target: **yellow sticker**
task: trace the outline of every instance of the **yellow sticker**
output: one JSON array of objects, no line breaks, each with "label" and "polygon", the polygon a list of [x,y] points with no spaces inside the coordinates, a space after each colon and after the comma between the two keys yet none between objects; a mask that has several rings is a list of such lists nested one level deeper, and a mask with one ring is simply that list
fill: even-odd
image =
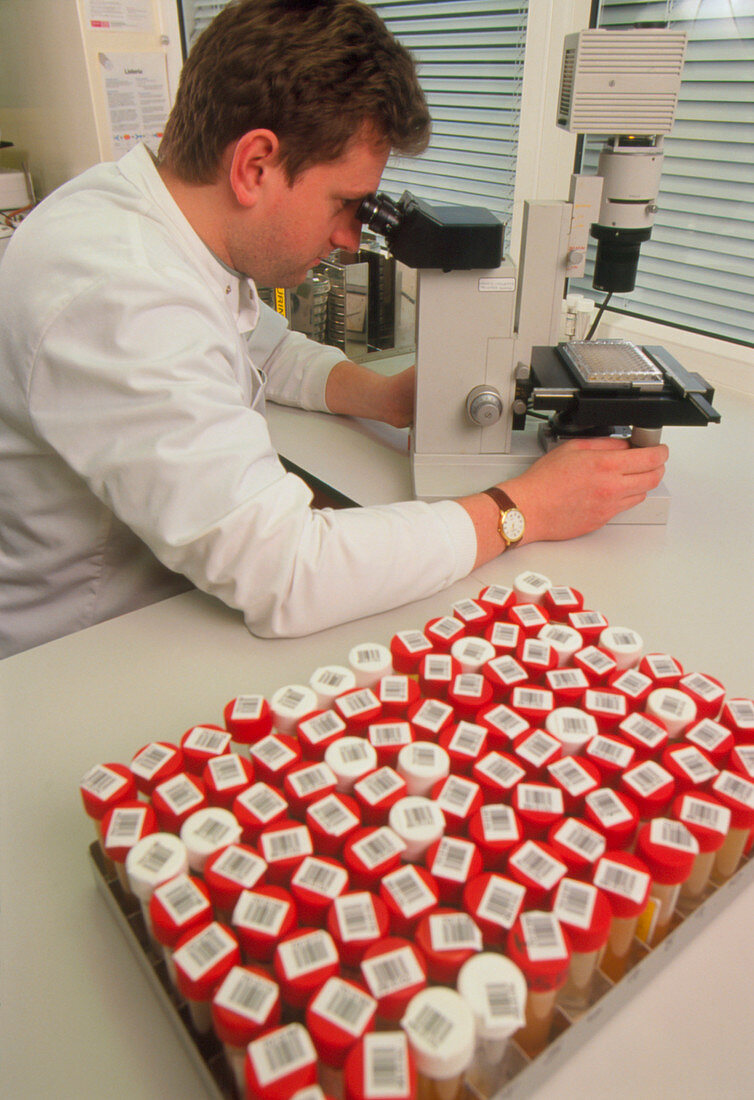
[{"label": "yellow sticker", "polygon": [[635,935],[640,941],[647,945],[651,944],[660,910],[660,900],[650,897],[645,908],[638,919],[636,928]]},{"label": "yellow sticker", "polygon": [[274,291],[275,311],[287,318],[285,289],[283,288],[275,288]]}]

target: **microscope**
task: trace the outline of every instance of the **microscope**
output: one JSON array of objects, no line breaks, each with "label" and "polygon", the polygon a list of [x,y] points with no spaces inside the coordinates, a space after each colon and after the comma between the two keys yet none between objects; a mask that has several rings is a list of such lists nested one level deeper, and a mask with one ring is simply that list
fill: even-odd
[{"label": "microscope", "polygon": [[[429,205],[406,191],[397,203],[382,193],[364,198],[356,216],[385,239],[394,258],[417,270],[415,423],[410,445],[414,493],[420,500],[463,495],[521,473],[545,450],[566,438],[582,435],[629,434],[635,446],[658,442],[663,425],[702,425],[721,419],[712,406],[713,390],[701,376],[687,371],[661,347],[639,347],[627,341],[590,339],[559,343],[565,280],[584,275],[588,237],[597,239],[593,286],[609,295],[633,290],[641,245],[651,235],[663,157],[663,136],[672,130],[687,36],[668,29],[639,28],[627,30],[590,29],[566,37],[556,125],[574,134],[607,136],[596,175],[573,175],[568,201],[526,202],[518,267],[503,251],[503,224],[490,212],[479,207]],[[667,492],[624,514],[628,522],[666,522]],[[528,427],[534,414],[540,427]]]}]

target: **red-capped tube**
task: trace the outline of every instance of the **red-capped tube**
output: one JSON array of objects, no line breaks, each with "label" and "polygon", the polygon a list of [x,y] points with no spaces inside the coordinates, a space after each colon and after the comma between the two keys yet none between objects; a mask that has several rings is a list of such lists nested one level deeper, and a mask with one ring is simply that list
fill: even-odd
[{"label": "red-capped tube", "polygon": [[511,807],[498,802],[493,802],[482,807],[470,818],[468,836],[477,846],[480,853],[485,871],[502,871],[507,863],[507,856],[511,849],[517,846],[523,838],[523,831],[520,821]]},{"label": "red-capped tube", "polygon": [[577,707],[583,698],[586,691],[590,686],[590,682],[585,672],[579,667],[572,666],[570,667],[558,668],[547,672],[544,678],[544,686],[552,692],[556,707],[567,706]]},{"label": "red-capped tube", "polygon": [[299,867],[304,858],[313,854],[313,845],[311,835],[306,825],[289,818],[285,818],[263,828],[258,841],[260,854],[267,864],[267,878],[269,882],[280,885],[287,885],[291,877]]},{"label": "red-capped tube", "polygon": [[525,770],[528,779],[541,778],[545,768],[551,763],[561,758],[563,754],[563,744],[559,739],[540,729],[533,729],[516,738],[513,744],[513,757]]},{"label": "red-capped tube", "polygon": [[669,818],[658,817],[640,827],[636,841],[636,854],[646,865],[652,878],[650,890],[650,903],[642,918],[640,937],[649,946],[655,946],[667,933],[680,891],[681,885],[689,877],[696,857],[699,853],[699,843],[683,822]]},{"label": "red-capped tube", "polygon": [[647,699],[656,686],[651,678],[638,670],[633,668],[617,672],[608,678],[608,689],[617,691],[625,697],[629,712],[643,709]]},{"label": "red-capped tube", "polygon": [[516,598],[514,590],[507,586],[493,585],[484,587],[477,596],[477,602],[491,611],[494,619],[499,620],[504,618],[507,609],[513,605]]},{"label": "red-capped tube", "polygon": [[731,826],[725,841],[717,853],[712,874],[713,879],[717,884],[727,881],[737,869],[754,825],[754,783],[726,768],[713,782],[710,793],[731,811]]},{"label": "red-capped tube", "polygon": [[510,695],[510,704],[513,710],[532,726],[543,726],[554,709],[554,697],[551,691],[532,684],[516,686]]},{"label": "red-capped tube", "polygon": [[617,670],[617,664],[613,658],[603,650],[594,645],[587,645],[574,655],[573,661],[574,667],[581,669],[591,685],[598,686],[607,684],[610,676]]},{"label": "red-capped tube", "polygon": [[295,765],[285,776],[283,782],[283,792],[287,801],[290,815],[298,820],[303,820],[308,805],[335,791],[337,783],[337,777],[325,761],[311,761]]},{"label": "red-capped tube", "polygon": [[583,609],[583,595],[576,589],[565,586],[552,586],[546,591],[543,602],[543,606],[553,620],[559,622],[566,622],[569,614],[577,612]]},{"label": "red-capped tube", "polygon": [[452,616],[462,622],[468,635],[483,635],[493,619],[493,610],[479,601],[470,599],[464,599],[454,603],[451,608]]},{"label": "red-capped tube", "polygon": [[387,826],[361,828],[354,831],[345,843],[343,849],[343,861],[349,873],[352,888],[356,890],[376,890],[383,877],[399,866],[404,848],[403,841]]},{"label": "red-capped tube", "polygon": [[141,747],[134,755],[129,766],[140,793],[149,797],[156,786],[167,779],[183,770],[183,752],[178,746],[167,742],[152,742]]},{"label": "red-capped tube", "polygon": [[442,906],[421,919],[416,929],[415,940],[426,961],[428,977],[435,983],[454,986],[461,967],[471,957],[482,950],[483,944],[481,932],[469,914],[463,911]]},{"label": "red-capped tube", "polygon": [[326,709],[314,713],[300,722],[297,727],[297,737],[301,750],[303,759],[308,761],[322,760],[329,745],[345,734],[347,728],[344,719],[332,709]]},{"label": "red-capped tube", "polygon": [[669,738],[666,727],[660,722],[640,713],[632,713],[618,725],[616,733],[623,740],[635,749],[635,763],[638,764],[652,757],[659,757],[662,751],[667,745]]},{"label": "red-capped tube", "polygon": [[157,831],[157,820],[152,808],[137,800],[130,800],[119,804],[108,810],[101,822],[104,852],[113,864],[121,887],[127,893],[131,893],[125,869],[125,862],[130,849],[143,838]]},{"label": "red-capped tube", "polygon": [[644,821],[661,815],[666,811],[676,791],[675,780],[668,770],[653,760],[647,760],[624,773],[619,781],[618,790],[628,794],[638,809],[640,820]]},{"label": "red-capped tube", "polygon": [[454,679],[461,671],[460,663],[454,659],[449,652],[435,652],[423,657],[419,667],[419,681],[420,697],[408,713],[419,706],[422,698],[446,700],[449,688]]},{"label": "red-capped tube", "polygon": [[498,621],[491,624],[486,631],[485,636],[495,650],[498,657],[503,656],[513,657],[523,636],[523,631],[517,624],[505,621]]},{"label": "red-capped tube", "polygon": [[251,890],[243,891],[239,896],[234,909],[231,924],[240,944],[245,962],[253,964],[265,964],[272,961],[279,944],[295,931],[298,924],[298,916],[294,900],[286,888],[269,885],[260,885]]},{"label": "red-capped tube", "polygon": [[463,623],[451,616],[444,616],[428,621],[424,628],[424,633],[431,642],[435,650],[442,652],[449,652],[452,645],[456,640],[464,635],[466,631]]},{"label": "red-capped tube", "polygon": [[352,797],[335,792],[309,805],[306,812],[306,822],[313,840],[314,849],[321,854],[332,857],[339,856],[347,839],[361,826],[361,813],[357,802]]},{"label": "red-capped tube", "polygon": [[244,844],[232,844],[210,857],[204,868],[204,880],[209,890],[213,905],[218,915],[227,923],[230,919],[236,904],[242,892],[259,886],[264,880],[267,864],[251,846]]},{"label": "red-capped tube", "polygon": [[546,783],[561,790],[565,811],[572,814],[581,810],[586,796],[589,792],[600,787],[602,782],[601,773],[595,764],[587,758],[570,755],[554,762],[546,767]]},{"label": "red-capped tube", "polygon": [[549,616],[545,610],[531,602],[516,604],[509,609],[507,614],[510,622],[519,627],[524,635],[530,637],[535,636],[550,621]]},{"label": "red-capped tube", "polygon": [[637,755],[635,747],[622,738],[616,736],[599,734],[588,743],[584,750],[584,758],[590,762],[599,772],[600,780],[599,786],[613,786],[624,772],[635,764]]},{"label": "red-capped tube", "polygon": [[[608,620],[600,613],[591,609],[584,609],[580,611],[567,613],[567,624],[578,631],[584,641],[585,647],[596,646],[603,632],[608,626]],[[606,654],[613,662],[613,669],[616,664],[611,654]]]},{"label": "red-capped tube", "polygon": [[346,723],[348,734],[363,734],[369,725],[379,720],[382,714],[382,706],[377,696],[372,688],[362,687],[344,693],[336,698],[334,705],[336,710]]},{"label": "red-capped tube", "polygon": [[550,846],[543,842],[527,839],[511,851],[508,860],[507,875],[526,889],[525,907],[530,908],[537,908],[549,905],[553,893],[561,879],[567,874],[568,869],[565,863],[558,858]]},{"label": "red-capped tube", "polygon": [[279,1025],[281,1014],[281,1005],[279,987],[261,970],[246,966],[235,966],[229,972],[212,997],[211,1010],[213,1029],[223,1047],[227,1063],[236,1083],[239,1096],[244,1096],[246,1091],[244,1068],[247,1045],[266,1031]]},{"label": "red-capped tube", "polygon": [[492,803],[504,800],[509,800],[517,784],[525,778],[526,772],[512,755],[494,751],[490,751],[477,761],[472,770],[472,779],[480,785],[485,803]]},{"label": "red-capped tube", "polygon": [[385,904],[378,895],[369,891],[352,891],[335,898],[329,907],[326,919],[326,926],[336,945],[343,966],[354,968],[358,967],[368,947],[382,940],[389,934],[390,926],[389,914]]},{"label": "red-capped tube", "polygon": [[330,906],[334,899],[347,891],[349,884],[347,871],[336,860],[316,855],[306,856],[290,880],[290,892],[295,901],[300,923],[317,927],[323,924]]},{"label": "red-capped tube", "polygon": [[417,674],[422,657],[433,650],[433,643],[422,631],[416,630],[397,632],[391,639],[390,644],[394,672],[412,675]]},{"label": "red-capped tube", "polygon": [[487,662],[482,669],[483,674],[492,687],[494,702],[502,702],[508,699],[514,688],[527,683],[529,679],[529,673],[515,657],[507,653],[502,653]]},{"label": "red-capped tube", "polygon": [[391,927],[394,933],[400,936],[412,936],[415,928],[420,919],[437,908],[439,903],[439,887],[430,873],[424,867],[407,864],[399,867],[384,876],[379,885],[379,893],[388,910]]},{"label": "red-capped tube", "polygon": [[483,674],[477,673],[462,673],[455,678],[449,689],[448,696],[448,702],[453,709],[456,719],[473,721],[480,708],[489,706],[493,700],[493,687]]},{"label": "red-capped tube", "polygon": [[229,753],[209,760],[203,770],[202,777],[208,801],[213,806],[220,807],[231,811],[236,797],[254,783],[254,770],[251,761],[235,753]]},{"label": "red-capped tube", "polygon": [[700,748],[715,767],[722,769],[726,767],[735,744],[734,734],[723,725],[710,719],[702,719],[685,732],[684,741]]},{"label": "red-capped tube", "polygon": [[150,919],[154,938],[162,947],[168,973],[177,989],[177,979],[172,957],[173,950],[182,937],[212,922],[214,916],[208,889],[201,880],[182,873],[157,887],[151,897],[149,904]]},{"label": "red-capped tube", "polygon": [[370,724],[367,730],[367,739],[375,752],[378,766],[384,766],[395,767],[401,749],[414,740],[414,733],[410,723],[404,719],[396,719],[384,718],[378,722]]},{"label": "red-capped tube", "polygon": [[667,653],[653,653],[644,654],[638,666],[640,672],[649,677],[655,686],[675,686],[684,674],[684,669],[680,662]]},{"label": "red-capped tube", "polygon": [[301,747],[294,737],[284,734],[273,733],[250,745],[250,753],[258,780],[274,787],[281,786],[284,777],[290,769],[300,762],[302,755]]},{"label": "red-capped tube", "polygon": [[268,701],[263,695],[255,693],[240,695],[230,700],[225,706],[223,712],[226,730],[230,733],[234,742],[243,745],[249,745],[268,735],[272,729],[272,717]]},{"label": "red-capped tube", "polygon": [[699,846],[699,852],[695,859],[690,875],[682,885],[678,903],[679,910],[687,915],[702,900],[712,872],[716,853],[723,845],[731,825],[731,812],[714,797],[704,792],[695,791],[678,795],[673,802],[671,810],[672,816],[683,823],[696,839]]},{"label": "red-capped tube", "polygon": [[633,800],[624,793],[603,787],[587,795],[584,804],[584,820],[599,830],[605,837],[609,849],[620,850],[632,847],[639,821],[639,812]]},{"label": "red-capped tube", "polygon": [[480,712],[477,719],[478,724],[482,725],[488,732],[487,742],[489,750],[499,750],[504,752],[510,749],[516,739],[532,727],[532,723],[506,704],[498,704]]},{"label": "red-capped tube", "polygon": [[446,728],[441,734],[438,743],[447,753],[450,760],[450,770],[452,774],[469,775],[475,762],[483,755],[487,739],[487,729],[477,723],[461,721]]},{"label": "red-capped tube", "polygon": [[628,716],[628,703],[625,695],[614,688],[603,687],[598,689],[591,688],[586,691],[580,707],[596,721],[600,732],[607,733],[615,731],[620,722]]},{"label": "red-capped tube", "polygon": [[445,836],[437,840],[428,848],[425,859],[425,864],[437,884],[443,902],[452,905],[460,905],[464,887],[470,880],[483,871],[482,857],[474,842],[465,838]]},{"label": "red-capped tube", "polygon": [[323,1066],[338,1070],[342,1069],[349,1052],[363,1036],[374,1029],[377,1006],[376,1000],[357,984],[338,976],[332,976],[313,996],[306,1008],[306,1025],[318,1054],[322,1071]]},{"label": "red-capped tube", "polygon": [[525,1014],[526,1023],[515,1035],[516,1043],[531,1057],[536,1057],[544,1048],[549,1040],[554,1015],[557,993],[567,980],[571,961],[571,951],[557,918],[551,913],[537,910],[522,913],[515,923],[508,938],[508,956],[520,969],[527,981],[528,991]]},{"label": "red-capped tube", "polygon": [[101,823],[108,810],[121,803],[136,800],[137,790],[135,779],[130,769],[116,762],[94,766],[87,771],[80,781],[79,788],[85,812],[93,821],[96,834],[102,845],[102,832]]},{"label": "red-capped tube", "polygon": [[635,855],[621,851],[607,851],[595,869],[593,884],[605,893],[612,911],[612,920],[606,948],[601,963],[601,969],[612,981],[617,981],[625,974],[630,962],[635,932],[639,917],[647,905],[652,878],[645,863]]},{"label": "red-capped tube", "polygon": [[275,974],[280,985],[283,1001],[293,1008],[300,1009],[304,1008],[313,994],[331,977],[339,972],[340,962],[336,946],[331,935],[324,929],[300,928],[285,937],[276,945],[273,961]]},{"label": "red-capped tube", "polygon": [[[511,805],[518,816],[524,830],[524,835],[533,839],[544,838],[552,824],[563,816],[565,809],[565,802],[562,788],[555,783],[538,783],[524,780],[517,784],[511,795]],[[554,768],[558,764],[550,766]]]},{"label": "red-capped tube", "polygon": [[581,879],[591,879],[597,862],[605,852],[607,845],[604,835],[594,827],[577,818],[567,817],[553,825],[549,831],[547,841],[556,857],[566,864],[569,876]]},{"label": "red-capped tube", "polygon": [[186,772],[200,778],[207,762],[214,757],[230,752],[231,735],[222,727],[216,725],[206,724],[190,727],[181,737],[180,744],[183,754],[183,765]]},{"label": "red-capped tube", "polygon": [[211,1005],[212,996],[231,968],[241,962],[239,945],[231,930],[215,921],[188,933],[179,940],[173,953],[177,987],[186,1000],[194,1028],[201,1034],[205,1034],[212,1029]]},{"label": "red-capped tube", "polygon": [[526,890],[524,886],[510,878],[494,872],[485,872],[471,879],[463,889],[463,908],[472,918],[480,930],[485,948],[503,950],[509,932],[519,915],[525,902]]},{"label": "red-capped tube", "polygon": [[412,1100],[417,1094],[417,1078],[415,1064],[405,1033],[400,1031],[369,1033],[359,1040],[347,1056],[344,1072],[344,1100]]},{"label": "red-capped tube", "polygon": [[198,777],[184,772],[176,774],[156,787],[152,795],[152,803],[161,831],[179,834],[183,822],[193,813],[207,806],[206,792],[202,780]]},{"label": "red-capped tube", "polygon": [[[430,698],[421,700],[409,710],[408,719],[411,724],[416,740],[435,741],[443,730],[449,727],[454,722],[454,710],[451,704],[442,700]],[[448,690],[450,693],[450,684]]]},{"label": "red-capped tube", "polygon": [[725,688],[720,681],[708,675],[699,672],[685,674],[678,682],[678,688],[689,696],[695,704],[697,714],[699,718],[706,718],[717,719],[721,712],[725,698]]},{"label": "red-capped tube", "polygon": [[452,774],[437,783],[431,792],[431,798],[444,815],[446,832],[450,835],[466,836],[469,824],[472,817],[483,805],[483,794],[479,784],[468,778],[456,774]]},{"label": "red-capped tube", "polygon": [[401,937],[389,936],[369,946],[365,952],[360,965],[361,976],[371,994],[377,1002],[377,1020],[389,1024],[399,1024],[412,997],[427,985],[427,966],[420,950],[412,941]]},{"label": "red-capped tube", "polygon": [[740,697],[728,699],[724,704],[720,716],[720,722],[734,733],[737,743],[754,743],[754,699]]},{"label": "red-capped tube", "polygon": [[703,751],[692,744],[675,742],[667,747],[662,754],[661,763],[675,779],[677,795],[693,790],[701,790],[709,786],[719,773],[719,769],[715,767]]},{"label": "red-capped tube", "polygon": [[249,1044],[246,1053],[245,1068],[246,1097],[251,1100],[289,1100],[296,1091],[317,1082],[317,1053],[305,1027],[297,1023],[292,1023],[268,1032]]},{"label": "red-capped tube", "polygon": [[571,1011],[582,1011],[588,1007],[598,964],[609,935],[612,922],[612,911],[605,894],[592,884],[566,877],[560,883],[554,900],[553,911],[564,931],[571,950],[571,958],[567,982],[558,993],[558,1003]]},{"label": "red-capped tube", "polygon": [[542,683],[547,673],[557,668],[559,664],[557,651],[551,643],[542,637],[542,631],[537,637],[525,637],[516,652],[516,659],[527,672],[529,681],[533,683]]},{"label": "red-capped tube", "polygon": [[374,690],[382,708],[383,719],[389,721],[397,718],[405,719],[409,709],[420,699],[420,690],[417,677],[418,673],[414,675],[402,674],[391,674],[382,678]]},{"label": "red-capped tube", "polygon": [[368,773],[353,786],[353,795],[359,808],[363,825],[374,826],[387,824],[391,808],[408,794],[406,780],[393,768],[386,765]]},{"label": "red-capped tube", "polygon": [[287,800],[269,784],[260,781],[243,791],[234,800],[232,810],[242,828],[242,838],[245,843],[256,843],[262,831],[266,827],[282,820],[287,816],[288,808]]}]

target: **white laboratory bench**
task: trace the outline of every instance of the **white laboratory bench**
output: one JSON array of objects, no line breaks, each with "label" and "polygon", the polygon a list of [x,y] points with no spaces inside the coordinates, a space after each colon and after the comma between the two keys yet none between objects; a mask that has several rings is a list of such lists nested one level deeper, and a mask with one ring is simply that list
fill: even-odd
[{"label": "white laboratory bench", "polygon": [[[667,527],[615,525],[571,543],[538,544],[504,556],[432,599],[302,639],[265,641],[249,636],[238,615],[198,592],[187,593],[0,662],[0,703],[3,734],[0,869],[1,1018],[0,1095],[18,1100],[111,1098],[201,1100],[205,1088],[96,888],[87,855],[93,832],[79,800],[78,781],[92,764],[128,760],[148,740],[175,740],[192,724],[221,722],[223,705],[240,692],[269,692],[289,682],[304,682],[321,663],[343,663],[351,646],[365,640],[387,643],[396,630],[419,626],[490,582],[508,583],[523,569],[539,570],[557,583],[575,586],[611,623],[638,630],[649,649],[674,654],[686,668],[721,678],[731,695],[754,695],[754,503],[754,400],[721,390],[714,401],[723,417],[721,426],[666,431],[672,454],[666,480],[673,500]],[[754,1010],[754,888],[743,890],[575,1053],[532,1093],[535,1100],[750,1097],[754,1088],[754,1048],[750,1034]],[[375,474],[370,500],[408,485],[407,461],[401,433],[394,433],[391,450],[371,428],[335,418],[311,417],[302,437],[302,415],[287,410],[272,421],[277,444],[285,454],[290,438],[304,438],[307,448],[319,432],[329,441],[311,472],[357,500],[364,494],[351,483],[351,470]]]}]

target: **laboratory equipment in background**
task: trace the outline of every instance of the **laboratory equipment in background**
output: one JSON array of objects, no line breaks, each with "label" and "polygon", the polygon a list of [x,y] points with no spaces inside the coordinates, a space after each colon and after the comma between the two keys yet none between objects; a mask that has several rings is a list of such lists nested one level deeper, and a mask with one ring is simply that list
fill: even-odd
[{"label": "laboratory equipment in background", "polygon": [[15,147],[12,142],[0,141],[0,260],[14,231],[35,203],[34,190],[27,160],[23,152]]},{"label": "laboratory equipment in background", "polygon": [[[424,499],[463,495],[522,472],[547,448],[566,436],[633,431],[634,442],[643,446],[658,439],[663,424],[703,424],[718,420],[711,387],[698,375],[687,372],[661,348],[638,348],[625,341],[578,340],[559,346],[566,278],[583,275],[589,234],[599,240],[594,286],[608,292],[632,289],[641,243],[651,235],[661,171],[663,136],[672,128],[685,52],[686,34],[664,28],[587,30],[566,37],[556,124],[575,134],[607,135],[597,176],[573,175],[569,200],[525,203],[520,264],[503,255],[503,226],[483,208],[431,206],[406,191],[397,203],[384,195],[368,196],[357,214],[370,229],[383,235],[395,259],[418,269],[416,410],[411,452],[414,493]],[[620,522],[665,522],[668,512],[668,492],[661,486],[640,506],[620,515]],[[548,411],[538,429],[528,429],[527,414],[541,417]]]}]

